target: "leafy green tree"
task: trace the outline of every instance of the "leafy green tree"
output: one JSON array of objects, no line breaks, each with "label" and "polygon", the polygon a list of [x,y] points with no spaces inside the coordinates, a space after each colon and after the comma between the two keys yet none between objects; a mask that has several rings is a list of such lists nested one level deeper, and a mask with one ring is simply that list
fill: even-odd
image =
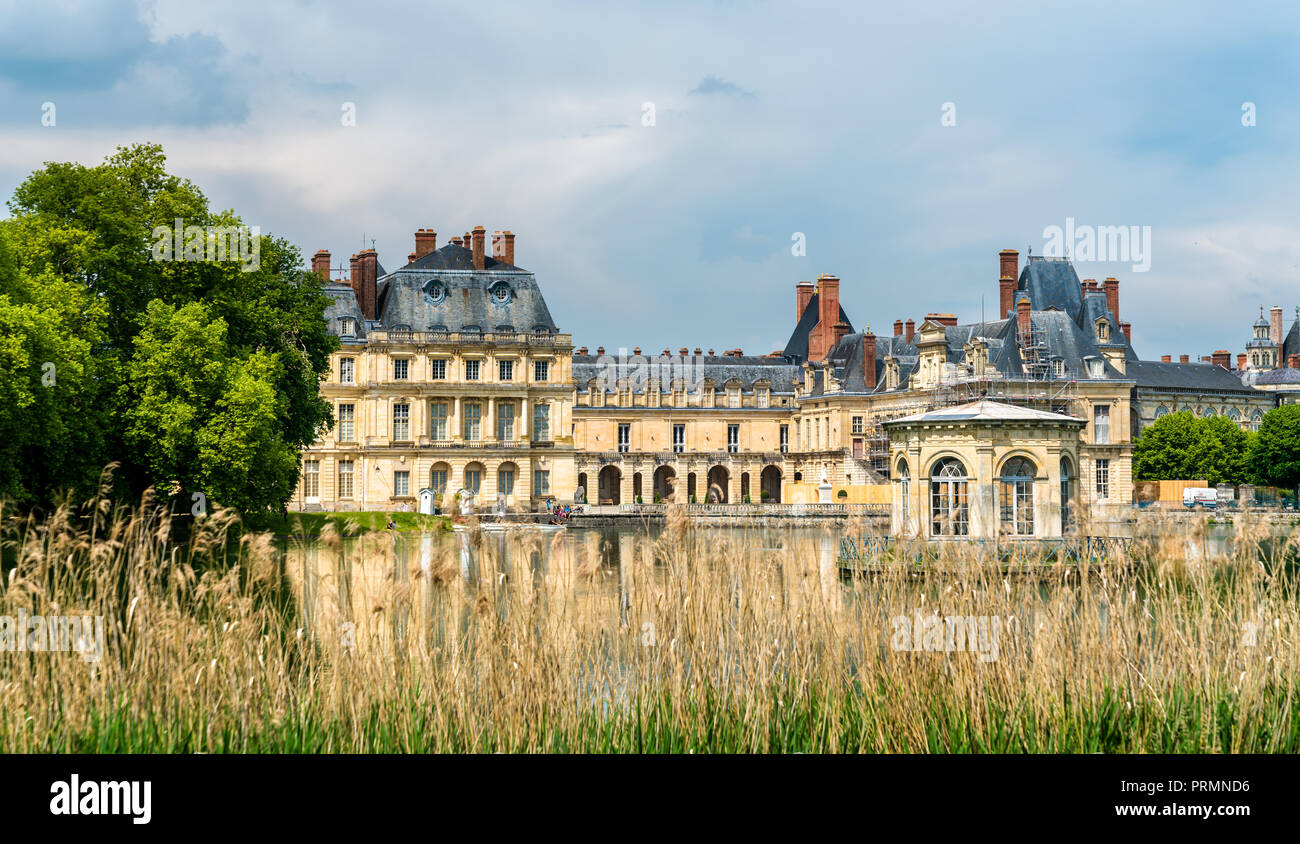
[{"label": "leafy green tree", "polygon": [[1165,415],[1145,429],[1134,445],[1133,469],[1136,480],[1164,480],[1203,479],[1213,486],[1222,483],[1241,483],[1248,479],[1247,455],[1251,436],[1230,419],[1218,416],[1201,419],[1186,411]]},{"label": "leafy green tree", "polygon": [[[0,433],[51,431],[42,441],[4,438],[0,458],[13,457],[0,471],[0,492],[28,500],[46,499],[62,488],[86,489],[106,463],[118,461],[123,492],[133,495],[151,483],[167,493],[182,486],[219,502],[248,510],[283,505],[296,485],[301,452],[331,421],[330,408],[318,389],[337,341],[325,330],[323,282],[303,268],[299,251],[282,239],[260,235],[248,244],[261,259],[251,268],[235,261],[156,260],[157,229],[175,226],[230,227],[243,225],[233,211],[213,212],[195,184],[166,172],[162,147],[145,144],[120,149],[99,166],[49,162],[16,188],[0,238],[0,399]],[[58,392],[33,392],[46,359],[56,361]]]},{"label": "leafy green tree", "polygon": [[1248,464],[1258,484],[1294,489],[1300,484],[1300,405],[1285,405],[1274,409],[1265,414],[1248,455]]}]

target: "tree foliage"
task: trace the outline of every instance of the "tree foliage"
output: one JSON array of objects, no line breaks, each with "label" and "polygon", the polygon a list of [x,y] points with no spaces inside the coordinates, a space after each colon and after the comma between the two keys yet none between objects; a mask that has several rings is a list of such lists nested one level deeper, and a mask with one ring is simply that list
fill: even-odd
[{"label": "tree foliage", "polygon": [[1232,420],[1221,416],[1199,418],[1186,411],[1163,416],[1145,429],[1135,443],[1133,453],[1133,472],[1136,480],[1170,480],[1203,479],[1211,485],[1248,482],[1251,475],[1247,461],[1252,436]]},{"label": "tree foliage", "polygon": [[151,484],[166,492],[202,492],[208,499],[247,510],[280,506],[297,484],[301,449],[315,440],[332,416],[318,389],[336,341],[327,333],[323,314],[327,301],[317,276],[303,270],[299,251],[282,239],[260,236],[260,262],[249,272],[236,261],[154,260],[155,227],[173,227],[178,217],[185,226],[239,226],[244,222],[232,211],[213,211],[197,185],[167,172],[162,148],[145,144],[120,149],[99,166],[51,162],[25,179],[10,200],[11,217],[0,224],[0,494],[29,504],[49,500],[64,489],[87,491],[104,465],[118,461],[123,493],[134,494]]},{"label": "tree foliage", "polygon": [[1258,483],[1295,490],[1300,483],[1300,405],[1285,405],[1274,409],[1265,414],[1249,451],[1248,463]]}]

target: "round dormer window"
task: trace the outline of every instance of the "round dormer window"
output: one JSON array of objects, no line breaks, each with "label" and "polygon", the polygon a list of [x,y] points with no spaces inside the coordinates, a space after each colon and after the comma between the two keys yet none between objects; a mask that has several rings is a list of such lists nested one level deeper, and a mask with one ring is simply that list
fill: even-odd
[{"label": "round dormer window", "polygon": [[504,282],[498,282],[490,288],[489,292],[492,301],[498,304],[507,304],[511,301],[512,293],[509,285]]},{"label": "round dormer window", "polygon": [[440,303],[445,300],[447,291],[445,285],[438,281],[432,281],[424,286],[425,296],[429,303],[434,304]]}]

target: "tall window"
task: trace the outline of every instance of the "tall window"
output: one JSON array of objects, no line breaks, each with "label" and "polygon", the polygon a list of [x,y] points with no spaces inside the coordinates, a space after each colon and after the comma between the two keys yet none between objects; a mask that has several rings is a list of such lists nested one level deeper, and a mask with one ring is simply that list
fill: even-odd
[{"label": "tall window", "polygon": [[768,408],[770,403],[770,391],[766,388],[761,388],[756,393],[756,406],[759,408]]},{"label": "tall window", "polygon": [[340,383],[347,384],[355,384],[355,359],[350,357],[340,358]]},{"label": "tall window", "polygon": [[627,453],[630,449],[630,423],[619,423],[618,428],[618,434],[617,447],[619,453]]},{"label": "tall window", "polygon": [[1110,444],[1110,407],[1107,405],[1096,405],[1094,408],[1094,443],[1099,444]]},{"label": "tall window", "polygon": [[434,441],[442,441],[448,439],[448,406],[446,402],[431,402],[430,407],[430,439]]},{"label": "tall window", "polygon": [[535,470],[533,474],[533,496],[550,495],[549,476],[549,470]]},{"label": "tall window", "polygon": [[1060,486],[1061,508],[1061,527],[1063,533],[1067,531],[1070,517],[1071,501],[1071,487],[1070,464],[1067,458],[1062,457],[1060,461]]},{"label": "tall window", "polygon": [[727,431],[727,448],[729,453],[737,453],[739,449],[739,424],[729,424]]},{"label": "tall window", "polygon": [[393,429],[392,439],[396,441],[408,441],[410,438],[409,419],[409,411],[410,407],[408,403],[395,403],[393,406]]},{"label": "tall window", "polygon": [[955,458],[946,458],[936,463],[931,476],[931,527],[933,536],[963,536],[968,534],[968,518],[967,474],[963,465]]},{"label": "tall window", "polygon": [[1095,461],[1096,497],[1101,500],[1109,498],[1109,459],[1099,459]]},{"label": "tall window", "polygon": [[408,380],[409,374],[409,359],[401,358],[393,359],[394,375],[394,380]]},{"label": "tall window", "polygon": [[901,494],[902,499],[901,504],[901,510],[902,522],[905,527],[910,514],[910,470],[908,464],[905,460],[900,460],[898,468],[898,475],[900,480]]},{"label": "tall window", "polygon": [[672,433],[672,447],[674,453],[683,453],[685,442],[685,423],[674,423]]},{"label": "tall window", "polygon": [[354,404],[340,404],[338,407],[338,442],[355,442],[354,408]]},{"label": "tall window", "polygon": [[511,403],[501,403],[497,405],[497,431],[496,435],[499,441],[512,441],[514,438],[514,405]]},{"label": "tall window", "polygon": [[498,472],[498,494],[507,496],[512,495],[514,491],[514,481],[515,473],[513,468],[501,467]]},{"label": "tall window", "polygon": [[480,360],[467,360],[465,363],[465,374],[466,380],[473,381],[479,380],[480,376]]},{"label": "tall window", "polygon": [[464,407],[463,439],[467,441],[479,441],[481,438],[481,405],[476,403],[466,403]]},{"label": "tall window", "polygon": [[394,473],[394,496],[408,496],[410,487],[409,480],[409,470],[396,470]]},{"label": "tall window", "polygon": [[513,380],[513,376],[514,360],[502,360],[498,362],[498,380],[503,382]]},{"label": "tall window", "polygon": [[860,416],[853,416],[851,422],[851,434],[862,434],[864,429],[864,417]]},{"label": "tall window", "polygon": [[550,440],[549,424],[549,404],[538,404],[534,406],[533,421],[533,430],[532,437],[534,441],[546,441]]},{"label": "tall window", "polygon": [[480,468],[466,468],[464,475],[464,487],[470,494],[475,495],[479,494],[481,487],[482,473]]},{"label": "tall window", "polygon": [[431,380],[446,380],[446,375],[447,361],[444,359],[435,359],[430,361],[431,371]]},{"label": "tall window", "polygon": [[350,499],[353,495],[353,460],[338,460],[338,498]]},{"label": "tall window", "polygon": [[1004,464],[1001,475],[1001,520],[1004,533],[1025,536],[1033,534],[1033,479],[1036,467],[1028,460],[1021,457],[1013,457]]},{"label": "tall window", "polygon": [[739,408],[741,405],[741,393],[739,388],[731,388],[727,390],[727,404],[728,408]]},{"label": "tall window", "polygon": [[435,493],[440,494],[445,493],[447,488],[448,474],[447,470],[435,468],[430,471],[430,489]]},{"label": "tall window", "polygon": [[789,443],[789,426],[784,424],[779,426],[779,449],[781,453],[785,453],[788,451]]},{"label": "tall window", "polygon": [[304,460],[303,489],[304,496],[309,499],[319,498],[320,494],[320,476],[319,474],[320,464],[319,460]]},{"label": "tall window", "polygon": [[547,382],[549,379],[549,361],[538,360],[540,361],[534,361],[534,382]]}]

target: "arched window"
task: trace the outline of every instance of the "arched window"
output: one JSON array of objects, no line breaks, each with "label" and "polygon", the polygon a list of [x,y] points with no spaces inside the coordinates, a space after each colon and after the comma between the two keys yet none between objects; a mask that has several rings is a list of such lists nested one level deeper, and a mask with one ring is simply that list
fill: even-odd
[{"label": "arched window", "polygon": [[967,473],[961,462],[954,458],[946,458],[936,463],[931,474],[931,518],[932,536],[967,536],[969,523],[967,484]]},{"label": "arched window", "polygon": [[1024,457],[1013,457],[1004,463],[1001,474],[1001,519],[1004,533],[1022,536],[1034,535],[1033,499],[1033,480],[1035,473],[1035,465]]},{"label": "arched window", "polygon": [[1071,495],[1072,489],[1071,480],[1071,467],[1068,458],[1062,456],[1060,463],[1061,527],[1063,535],[1067,530],[1069,523],[1071,507]]},{"label": "arched window", "polygon": [[1158,419],[1168,414],[1169,410],[1163,405],[1159,405],[1156,409],[1154,416],[1155,419]]},{"label": "arched window", "polygon": [[900,481],[900,489],[902,498],[901,503],[901,510],[902,522],[905,526],[910,514],[910,471],[906,459],[900,459],[897,468],[897,475]]}]

